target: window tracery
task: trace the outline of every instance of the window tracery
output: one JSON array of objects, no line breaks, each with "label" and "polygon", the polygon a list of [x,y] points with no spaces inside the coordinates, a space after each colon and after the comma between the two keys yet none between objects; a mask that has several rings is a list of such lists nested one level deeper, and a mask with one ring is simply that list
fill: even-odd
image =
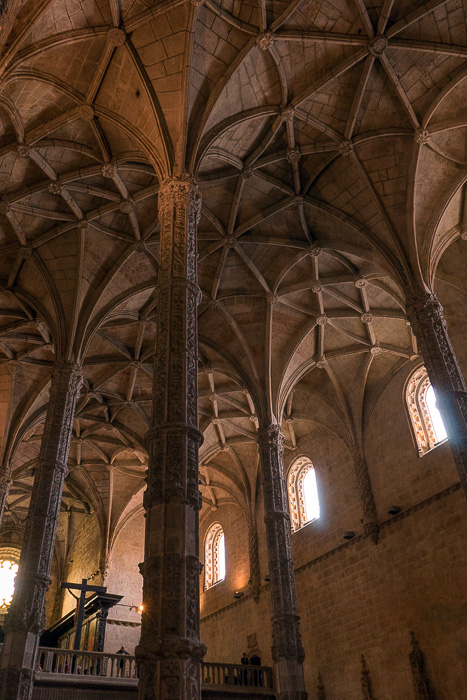
[{"label": "window tracery", "polygon": [[315,470],[311,461],[308,457],[299,457],[292,465],[289,471],[287,481],[292,532],[294,532],[310,522],[320,517],[320,510],[316,480]]},{"label": "window tracery", "polygon": [[208,588],[225,579],[225,538],[223,529],[220,523],[213,523],[206,534],[205,545],[205,586]]},{"label": "window tracery", "polygon": [[426,368],[422,366],[413,372],[408,381],[406,391],[406,402],[412,427],[420,455],[421,456],[446,439],[447,436],[441,416],[436,406],[436,401],[434,391],[428,376]]}]

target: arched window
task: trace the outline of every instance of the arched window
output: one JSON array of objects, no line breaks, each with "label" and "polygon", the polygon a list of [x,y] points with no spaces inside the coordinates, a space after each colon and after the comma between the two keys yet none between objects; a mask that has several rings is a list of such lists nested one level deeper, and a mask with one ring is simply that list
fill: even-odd
[{"label": "arched window", "polygon": [[219,523],[214,523],[208,530],[205,541],[205,583],[207,589],[215,584],[225,579],[225,540],[223,528]]},{"label": "arched window", "polygon": [[289,503],[292,531],[294,532],[310,522],[320,517],[320,510],[316,479],[315,471],[311,461],[306,457],[299,457],[292,465],[289,471],[288,478],[288,485]]},{"label": "arched window", "polygon": [[407,384],[406,395],[406,400],[411,422],[419,452],[421,456],[448,437],[440,413],[436,406],[436,398],[425,367],[420,367],[411,375]]},{"label": "arched window", "polygon": [[7,610],[11,603],[13,596],[15,585],[15,580],[18,569],[18,563],[8,558],[0,558],[0,610],[3,611]]}]

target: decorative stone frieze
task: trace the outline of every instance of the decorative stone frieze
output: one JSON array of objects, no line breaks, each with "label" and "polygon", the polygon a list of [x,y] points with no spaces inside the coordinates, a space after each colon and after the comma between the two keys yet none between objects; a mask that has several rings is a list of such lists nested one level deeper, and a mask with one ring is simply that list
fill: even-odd
[{"label": "decorative stone frieze", "polygon": [[272,654],[277,667],[279,683],[279,691],[276,697],[286,700],[306,700],[307,696],[304,684],[303,668],[304,652],[301,639],[296,597],[293,559],[290,536],[290,522],[283,459],[284,450],[283,445],[284,440],[281,427],[275,423],[259,429],[258,441],[261,465],[269,570],[272,611],[273,641]]},{"label": "decorative stone frieze", "polygon": [[49,402],[37,467],[32,491],[14,597],[4,626],[6,634],[0,665],[0,699],[5,700],[30,700],[40,635],[45,627],[45,605],[54,550],[56,531],[64,482],[68,468],[67,464],[76,404],[82,385],[81,369],[74,363],[57,363],[52,376]]},{"label": "decorative stone frieze", "polygon": [[197,281],[196,232],[201,210],[201,198],[198,188],[191,178],[184,176],[167,180],[159,190],[160,248],[157,295],[157,329],[153,395],[152,426],[147,435],[149,452],[148,485],[144,500],[146,515],[145,561],[143,568],[143,611],[141,641],[136,651],[140,672],[140,697],[185,700],[200,698],[200,665],[207,647],[199,640],[199,490],[198,450],[203,437],[198,428],[197,399],[197,307],[201,297]]},{"label": "decorative stone frieze", "polygon": [[464,492],[467,497],[467,386],[451,343],[443,309],[435,294],[427,291],[416,291],[407,296],[407,313],[437,399],[437,404],[441,414]]}]

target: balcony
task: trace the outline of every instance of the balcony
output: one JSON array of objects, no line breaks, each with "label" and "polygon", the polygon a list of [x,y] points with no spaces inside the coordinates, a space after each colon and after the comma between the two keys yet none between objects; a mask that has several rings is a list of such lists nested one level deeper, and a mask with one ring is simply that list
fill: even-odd
[{"label": "balcony", "polygon": [[[138,671],[135,657],[97,652],[73,651],[61,649],[40,647],[33,696],[33,700],[84,700],[137,700]],[[268,667],[248,666],[207,662],[202,664],[202,700],[228,700],[236,698],[260,700],[274,700],[272,669]]]}]

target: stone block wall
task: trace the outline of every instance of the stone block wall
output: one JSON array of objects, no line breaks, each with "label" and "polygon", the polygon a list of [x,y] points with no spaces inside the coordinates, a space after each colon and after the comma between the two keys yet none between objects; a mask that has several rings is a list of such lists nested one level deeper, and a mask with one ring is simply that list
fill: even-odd
[{"label": "stone block wall", "polygon": [[[378,545],[363,536],[361,510],[350,453],[340,439],[326,434],[306,439],[295,453],[286,455],[286,467],[299,453],[309,455],[316,469],[322,517],[292,535],[298,602],[305,653],[305,678],[310,700],[317,699],[317,677],[320,670],[328,697],[332,700],[361,700],[361,653],[365,656],[373,687],[373,696],[379,700],[416,700],[409,657],[413,631],[425,658],[426,672],[437,700],[464,700],[467,696],[467,678],[465,671],[467,635],[467,503],[460,487],[448,443],[441,444],[420,459],[411,434],[402,394],[411,365],[393,377],[373,403],[365,423],[365,450],[381,527]],[[221,507],[203,521],[204,532],[215,518],[223,525],[231,558],[223,587],[202,593],[202,639],[208,646],[207,660],[237,662],[253,636],[262,653],[263,663],[270,664],[270,606],[264,535],[260,535],[262,589],[258,604],[249,595],[237,602],[232,599],[234,586],[228,575],[234,565],[244,572],[245,562],[246,521],[239,509]],[[389,505],[399,505],[403,511],[394,517],[388,513]],[[345,530],[356,531],[354,540],[343,540]]]}]

